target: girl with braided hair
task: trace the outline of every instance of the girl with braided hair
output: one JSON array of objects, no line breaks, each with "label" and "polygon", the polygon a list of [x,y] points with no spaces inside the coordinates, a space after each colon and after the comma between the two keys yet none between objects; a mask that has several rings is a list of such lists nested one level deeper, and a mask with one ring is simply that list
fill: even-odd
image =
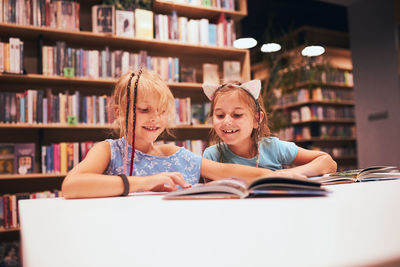
[{"label": "girl with braided hair", "polygon": [[[178,187],[187,188],[199,182],[200,176],[213,180],[234,176],[249,180],[256,178],[274,175],[274,172],[270,170],[232,164],[225,164],[205,159],[184,148],[169,144],[158,145],[154,143],[164,130],[168,131],[175,118],[174,97],[165,82],[156,74],[145,69],[141,69],[121,76],[116,83],[112,97],[115,116],[120,132],[120,138],[115,140],[109,139],[98,143],[89,151],[84,160],[72,169],[67,175],[62,184],[62,193],[65,198],[75,198],[102,197],[127,195],[131,192],[142,191],[176,191]],[[289,176],[298,178],[303,176],[290,174]]]}]

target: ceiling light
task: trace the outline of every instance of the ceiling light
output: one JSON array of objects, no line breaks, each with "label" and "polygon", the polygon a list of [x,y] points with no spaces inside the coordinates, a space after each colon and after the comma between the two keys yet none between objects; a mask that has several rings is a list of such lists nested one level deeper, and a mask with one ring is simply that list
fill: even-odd
[{"label": "ceiling light", "polygon": [[273,52],[275,52],[281,50],[281,45],[276,43],[266,43],[268,44],[263,44],[261,48],[261,51],[264,52],[268,53]]},{"label": "ceiling light", "polygon": [[253,38],[242,38],[235,40],[233,44],[235,48],[242,49],[252,48],[253,47],[257,45],[257,41]]},{"label": "ceiling light", "polygon": [[321,46],[306,46],[301,52],[301,53],[303,56],[307,56],[309,57],[322,55],[325,51],[325,49]]}]

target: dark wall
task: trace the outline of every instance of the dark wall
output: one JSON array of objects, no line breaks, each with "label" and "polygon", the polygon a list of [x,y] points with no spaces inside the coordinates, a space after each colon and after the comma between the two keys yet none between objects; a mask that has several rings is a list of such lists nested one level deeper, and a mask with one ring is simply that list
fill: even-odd
[{"label": "dark wall", "polygon": [[394,11],[393,0],[362,0],[348,6],[350,42],[352,56],[355,88],[356,116],[359,167],[384,164],[400,166],[400,91],[398,69],[398,53],[396,45],[396,27],[394,17]]}]

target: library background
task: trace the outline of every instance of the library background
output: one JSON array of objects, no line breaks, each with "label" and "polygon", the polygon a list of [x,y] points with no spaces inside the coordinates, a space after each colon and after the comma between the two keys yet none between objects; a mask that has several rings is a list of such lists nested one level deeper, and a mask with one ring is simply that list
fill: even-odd
[{"label": "library background", "polygon": [[[339,169],[351,169],[374,165],[400,165],[400,137],[399,43],[400,5],[398,1],[384,1],[377,3],[371,0],[290,1],[220,0],[83,1],[24,0],[0,0],[0,259],[18,260],[19,240],[18,200],[26,198],[58,197],[62,181],[68,171],[82,159],[95,142],[114,137],[111,113],[108,109],[111,90],[117,77],[133,68],[145,67],[158,73],[168,84],[176,99],[177,118],[174,137],[165,135],[159,142],[173,142],[201,155],[206,145],[211,123],[208,118],[209,104],[201,88],[203,82],[218,84],[222,81],[260,79],[263,84],[263,93],[273,134],[284,140],[296,142],[299,146],[328,152],[338,163]],[[336,30],[310,21],[291,23],[291,27],[276,26],[267,18],[292,15],[286,9],[296,9],[293,20],[304,15],[302,10],[293,5],[314,6],[315,13],[327,12],[328,19],[335,16],[345,20],[345,30]],[[253,37],[259,43],[250,45],[239,42]],[[307,54],[308,49],[318,45],[323,51]],[[377,15],[374,19],[369,19],[368,10]],[[322,14],[315,19],[321,21]]]}]

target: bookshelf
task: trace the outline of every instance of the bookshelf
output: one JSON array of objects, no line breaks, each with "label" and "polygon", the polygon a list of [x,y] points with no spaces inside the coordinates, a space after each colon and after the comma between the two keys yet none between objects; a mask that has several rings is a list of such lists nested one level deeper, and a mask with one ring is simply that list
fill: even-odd
[{"label": "bookshelf", "polygon": [[[279,93],[275,93],[276,101],[270,108],[272,116],[282,117],[283,127],[276,134],[280,139],[294,142],[304,148],[321,150],[327,152],[337,161],[340,168],[349,169],[357,167],[357,159],[354,106],[355,105],[353,89],[352,68],[350,51],[342,48],[325,47],[326,51],[323,55],[311,60],[314,66],[325,64],[329,66],[326,71],[322,72],[321,77],[310,78],[303,74],[296,79],[295,83],[285,90],[273,88]],[[302,60],[295,57],[301,57],[300,52],[304,46],[300,46],[285,53],[295,58],[291,61],[296,67],[293,71],[302,72]],[[260,63],[253,67],[253,76],[263,79],[269,77],[264,64]],[[288,71],[284,69],[280,73]]]},{"label": "bookshelf", "polygon": [[[207,63],[219,64],[221,73],[223,60],[230,60],[241,61],[241,75],[243,80],[250,80],[250,58],[249,51],[217,46],[192,44],[175,41],[163,41],[155,39],[145,39],[133,37],[122,37],[110,34],[92,33],[91,7],[102,1],[90,1],[78,1],[80,6],[79,18],[80,22],[80,31],[66,30],[47,27],[0,22],[0,41],[7,42],[10,37],[20,38],[24,43],[24,74],[0,73],[0,92],[11,92],[22,93],[26,90],[45,90],[50,88],[54,94],[77,91],[83,96],[93,96],[110,95],[115,80],[101,78],[97,79],[77,77],[51,76],[43,75],[41,67],[41,45],[53,45],[58,41],[64,41],[69,47],[102,50],[107,46],[111,51],[122,50],[134,53],[144,50],[150,55],[156,57],[177,57],[181,63],[192,66],[197,70],[198,82],[167,82],[176,98],[190,97],[192,103],[204,103],[208,100],[203,94],[201,86],[202,64]],[[0,129],[1,143],[35,143],[35,168],[34,173],[25,175],[9,174],[0,174],[0,195],[27,192],[36,192],[47,190],[60,189],[65,173],[42,173],[41,166],[41,147],[52,143],[69,142],[101,141],[107,138],[113,138],[113,126],[108,123],[102,125],[77,123],[77,125],[69,125],[65,123],[10,123],[0,122]],[[152,11],[156,14],[170,14],[174,9],[181,16],[196,19],[205,18],[215,22],[222,13],[233,20],[237,26],[239,21],[247,15],[247,4],[245,0],[236,1],[236,10],[180,4],[162,0],[155,0]],[[206,140],[211,126],[203,125],[178,125],[173,128],[176,137],[166,136],[165,140]],[[12,230],[0,229],[1,234]]]}]

